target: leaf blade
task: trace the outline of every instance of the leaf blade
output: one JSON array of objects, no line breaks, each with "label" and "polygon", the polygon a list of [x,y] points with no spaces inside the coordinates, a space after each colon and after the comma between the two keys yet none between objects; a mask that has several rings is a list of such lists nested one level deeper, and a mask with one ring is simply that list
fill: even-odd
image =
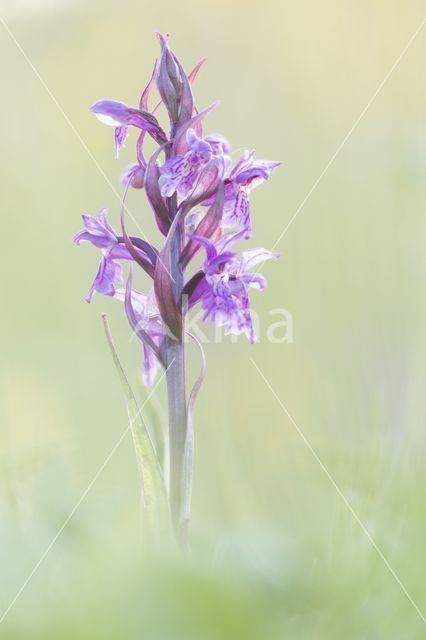
[{"label": "leaf blade", "polygon": [[126,400],[127,410],[129,418],[129,427],[131,431],[136,455],[137,463],[141,478],[142,498],[147,529],[153,530],[164,529],[168,524],[168,507],[165,488],[159,461],[148,430],[142,416],[142,410],[149,400],[149,395],[140,408],[135,397],[120,360],[113,341],[106,314],[101,314],[105,333],[112,357],[117,370]]}]

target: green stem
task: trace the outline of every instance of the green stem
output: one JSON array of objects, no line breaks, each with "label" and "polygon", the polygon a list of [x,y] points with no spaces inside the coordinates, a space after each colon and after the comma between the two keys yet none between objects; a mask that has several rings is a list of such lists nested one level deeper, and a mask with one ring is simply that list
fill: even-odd
[{"label": "green stem", "polygon": [[[188,495],[188,482],[186,481],[185,450],[187,431],[187,413],[185,363],[185,344],[181,335],[179,340],[174,337],[167,338],[166,357],[167,374],[166,375],[168,396],[170,463],[170,485],[169,490],[170,506],[172,521],[177,538],[182,546],[186,546],[186,535]],[[183,275],[179,260],[184,238],[183,224],[179,223],[176,228],[173,239],[171,266],[171,274],[173,278],[173,286],[176,299],[181,304],[180,300],[183,283]],[[172,198],[169,204],[171,210],[175,215],[176,207],[176,198]]]},{"label": "green stem", "polygon": [[187,414],[185,380],[185,370],[184,343],[169,339],[167,350],[167,363],[168,369],[166,374],[168,395],[169,427],[170,459],[170,506],[173,525],[177,536],[181,541],[184,515],[184,509],[186,502],[184,476],[184,462],[187,425]]}]

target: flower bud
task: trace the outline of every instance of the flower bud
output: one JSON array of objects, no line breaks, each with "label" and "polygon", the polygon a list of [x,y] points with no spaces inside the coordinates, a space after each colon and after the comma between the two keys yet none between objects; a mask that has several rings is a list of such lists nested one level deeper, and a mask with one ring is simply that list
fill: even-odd
[{"label": "flower bud", "polygon": [[133,188],[140,189],[144,188],[145,180],[145,167],[138,163],[134,164],[129,164],[124,170],[121,175],[121,183],[125,186],[129,183]]},{"label": "flower bud", "polygon": [[174,54],[169,48],[166,38],[160,34],[158,34],[160,41],[162,52],[157,79],[157,86],[163,102],[168,112],[172,129],[173,136],[177,129],[191,119],[193,115],[194,105],[193,97],[189,79],[179,61]]},{"label": "flower bud", "polygon": [[174,58],[168,46],[166,38],[162,35],[158,34],[162,51],[157,80],[157,84],[158,90],[168,112],[171,123],[178,122],[181,87],[179,75],[179,70],[174,60]]}]

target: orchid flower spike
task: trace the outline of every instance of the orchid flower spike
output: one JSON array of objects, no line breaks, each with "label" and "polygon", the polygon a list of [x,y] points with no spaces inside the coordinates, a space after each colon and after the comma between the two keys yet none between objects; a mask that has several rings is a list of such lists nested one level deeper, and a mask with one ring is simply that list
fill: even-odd
[{"label": "orchid flower spike", "polygon": [[[168,37],[158,34],[160,53],[148,82],[135,106],[106,98],[96,102],[89,109],[102,123],[114,128],[115,156],[136,131],[134,153],[131,163],[122,168],[120,180],[124,188],[118,231],[109,223],[107,209],[101,209],[96,217],[83,215],[84,228],[73,237],[76,244],[88,243],[100,251],[100,263],[86,300],[90,303],[95,293],[111,297],[123,305],[132,333],[141,345],[143,354],[142,379],[145,385],[152,385],[159,371],[165,371],[168,390],[169,416],[169,468],[161,470],[168,483],[166,494],[175,531],[182,536],[189,516],[193,440],[192,410],[204,371],[204,355],[201,373],[188,399],[186,394],[184,354],[187,316],[197,304],[201,307],[204,321],[223,327],[225,334],[245,335],[252,344],[257,338],[250,309],[250,291],[266,289],[266,279],[254,267],[279,255],[264,249],[236,250],[235,245],[250,239],[257,222],[250,209],[250,194],[253,189],[267,181],[280,163],[256,159],[253,151],[245,151],[233,167],[229,141],[220,133],[203,133],[204,120],[216,103],[200,111],[195,104],[193,84],[203,60],[188,75],[169,45]],[[145,192],[146,202],[137,218],[132,220],[140,230],[136,236],[128,233],[125,200],[131,188]],[[150,209],[161,239],[158,247],[151,243],[142,230],[148,226],[146,218]],[[148,282],[146,294],[133,287],[133,274],[140,271]],[[200,252],[205,256],[197,268],[194,260]],[[159,94],[150,109],[151,94],[156,89]],[[157,112],[167,114],[167,123],[161,123]],[[129,276],[122,277],[124,265]],[[151,137],[151,148],[145,142]]]}]

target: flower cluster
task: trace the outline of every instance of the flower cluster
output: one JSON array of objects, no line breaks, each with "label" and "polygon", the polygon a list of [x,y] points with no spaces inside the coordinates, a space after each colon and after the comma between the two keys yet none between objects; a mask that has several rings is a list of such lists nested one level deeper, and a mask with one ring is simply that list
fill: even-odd
[{"label": "flower cluster", "polygon": [[[125,188],[121,216],[121,230],[118,234],[107,219],[107,210],[101,209],[96,217],[83,215],[84,229],[74,237],[74,243],[89,242],[102,251],[101,261],[87,298],[88,303],[96,292],[122,300],[129,323],[142,342],[144,354],[144,382],[151,385],[158,368],[165,364],[163,345],[168,340],[182,341],[185,314],[196,304],[201,304],[205,319],[224,327],[225,333],[245,334],[252,343],[256,338],[250,313],[249,288],[265,289],[265,278],[252,270],[259,263],[279,256],[263,249],[236,252],[232,248],[237,241],[252,238],[250,191],[268,179],[279,163],[256,159],[253,151],[245,151],[233,167],[228,141],[220,134],[202,135],[202,121],[215,104],[200,113],[195,105],[191,88],[201,63],[188,76],[163,36],[159,36],[161,47],[161,56],[136,108],[114,100],[100,100],[90,108],[100,121],[114,128],[116,156],[127,140],[130,128],[138,131],[135,162],[124,169],[120,178]],[[144,189],[159,230],[165,239],[161,251],[144,238],[128,235],[124,219],[124,201],[129,188]],[[126,287],[120,288],[123,277],[123,261],[140,266],[154,284],[147,296],[133,289],[131,268]],[[164,106],[171,122],[168,134],[162,127],[155,113]],[[144,155],[144,145],[147,135],[153,139],[157,146],[149,160]],[[161,99],[154,109],[149,110],[148,101],[156,84]],[[205,256],[200,268],[191,271],[193,259],[201,249]]]}]

